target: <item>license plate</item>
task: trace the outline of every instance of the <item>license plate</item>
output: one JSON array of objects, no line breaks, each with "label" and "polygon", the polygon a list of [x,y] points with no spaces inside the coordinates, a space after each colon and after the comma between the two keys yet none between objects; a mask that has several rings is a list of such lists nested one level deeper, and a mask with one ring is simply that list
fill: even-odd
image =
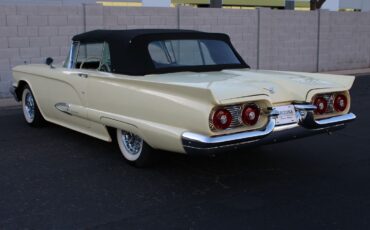
[{"label": "license plate", "polygon": [[293,123],[297,123],[298,120],[296,116],[295,109],[293,105],[289,105],[285,106],[279,106],[274,108],[280,113],[276,119],[276,125],[288,124]]}]

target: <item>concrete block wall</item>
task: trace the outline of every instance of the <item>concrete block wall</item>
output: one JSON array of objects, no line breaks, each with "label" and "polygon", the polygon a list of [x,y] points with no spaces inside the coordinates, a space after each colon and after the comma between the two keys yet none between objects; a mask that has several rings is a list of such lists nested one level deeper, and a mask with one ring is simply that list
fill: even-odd
[{"label": "concrete block wall", "polygon": [[43,63],[46,57],[50,56],[54,58],[56,62],[62,62],[65,58],[69,41],[73,35],[84,31],[83,9],[82,5],[71,5],[67,6],[55,5],[15,5],[7,4],[0,6],[0,97],[6,97],[10,96],[8,91],[11,84],[11,68],[17,65],[32,63]]},{"label": "concrete block wall", "polygon": [[139,7],[105,7],[97,5],[86,5],[86,31],[97,29],[126,29],[149,28],[177,28],[177,9],[174,8],[148,7],[143,8]]},{"label": "concrete block wall", "polygon": [[30,5],[0,4],[0,97],[9,97],[8,89],[11,84],[11,68],[17,65],[27,63],[41,63],[49,56],[53,57],[57,63],[65,60],[72,35],[96,29],[170,28],[193,29],[211,32],[220,32],[229,34],[234,45],[248,64],[253,68],[315,72],[322,71],[362,68],[370,67],[370,13],[346,12],[304,12],[263,9],[251,10],[191,8],[185,7],[178,8],[120,7],[105,7],[95,4],[78,4],[64,5],[58,4]]},{"label": "concrete block wall", "polygon": [[260,42],[259,46],[260,64],[259,68],[263,69],[284,70],[315,72],[317,68],[317,56],[318,34],[318,19],[317,12],[303,12],[284,10],[274,10],[260,9]]},{"label": "concrete block wall", "polygon": [[12,80],[11,75],[11,68],[17,65],[33,63],[43,63],[46,57],[53,57],[56,63],[64,61],[67,54],[72,36],[81,32],[97,29],[122,29],[145,28],[177,28],[177,9],[171,8],[136,8],[114,7],[104,7],[100,5],[92,4],[83,6],[75,4],[73,5],[17,5],[8,4],[4,5],[0,5],[0,98],[5,97],[9,97],[9,89]]},{"label": "concrete block wall", "polygon": [[345,69],[352,69],[370,67],[370,12],[363,13],[355,12],[336,12],[322,11],[320,17],[320,40],[319,63],[319,71],[325,71]]}]

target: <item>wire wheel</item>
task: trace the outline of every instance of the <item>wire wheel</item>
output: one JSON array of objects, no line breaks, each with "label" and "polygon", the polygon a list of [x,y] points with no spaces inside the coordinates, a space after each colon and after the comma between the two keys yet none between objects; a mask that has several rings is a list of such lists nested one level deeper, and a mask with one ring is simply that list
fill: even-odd
[{"label": "wire wheel", "polygon": [[143,139],[136,135],[132,133],[122,130],[118,130],[118,135],[117,133],[119,145],[122,153],[126,159],[130,161],[134,161],[138,159],[140,156],[142,152],[143,146]]},{"label": "wire wheel", "polygon": [[32,123],[33,122],[35,117],[35,113],[36,107],[34,98],[30,90],[29,89],[25,89],[23,93],[23,98],[22,103],[23,101],[23,110],[24,116],[26,120],[28,123]]},{"label": "wire wheel", "polygon": [[117,139],[120,150],[123,156],[128,162],[131,165],[138,167],[147,167],[151,165],[156,159],[156,155],[152,148],[139,136],[135,134],[121,129],[117,129]]}]

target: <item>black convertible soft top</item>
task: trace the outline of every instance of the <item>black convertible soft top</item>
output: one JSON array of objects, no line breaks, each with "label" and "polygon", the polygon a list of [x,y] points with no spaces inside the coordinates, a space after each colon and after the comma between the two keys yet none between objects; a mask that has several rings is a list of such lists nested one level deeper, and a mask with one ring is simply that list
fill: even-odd
[{"label": "black convertible soft top", "polygon": [[[243,60],[232,45],[228,35],[219,33],[209,33],[192,30],[168,29],[133,29],[131,30],[96,30],[79,34],[73,37],[72,40],[76,42],[87,43],[107,42],[109,45],[111,57],[112,72],[115,73],[131,75],[140,75],[186,71],[202,72],[203,71],[218,71],[223,69],[242,68],[250,68]],[[160,40],[174,40],[178,39],[202,39],[221,40],[227,43],[231,48],[240,62],[240,64],[214,65],[210,66],[186,66],[156,69],[148,50],[148,45],[151,41]]]}]

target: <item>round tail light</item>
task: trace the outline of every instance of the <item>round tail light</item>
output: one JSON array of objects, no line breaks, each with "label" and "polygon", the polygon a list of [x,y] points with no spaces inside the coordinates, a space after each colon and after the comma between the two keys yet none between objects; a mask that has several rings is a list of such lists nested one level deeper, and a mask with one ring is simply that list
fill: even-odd
[{"label": "round tail light", "polygon": [[242,114],[242,119],[244,123],[244,124],[249,125],[255,125],[257,122],[259,118],[260,114],[260,110],[256,105],[252,104],[253,105],[248,105],[243,109]]},{"label": "round tail light", "polygon": [[317,108],[315,111],[316,114],[324,114],[326,111],[328,106],[328,102],[327,101],[324,97],[320,96],[318,97],[314,100],[314,105],[318,107]]},{"label": "round tail light", "polygon": [[219,109],[214,112],[212,120],[213,124],[216,129],[227,129],[230,125],[232,121],[232,116],[230,112],[228,110],[224,109]]},{"label": "round tail light", "polygon": [[347,105],[348,101],[346,96],[342,94],[339,94],[335,97],[334,102],[334,109],[338,112],[343,112],[347,107]]}]

